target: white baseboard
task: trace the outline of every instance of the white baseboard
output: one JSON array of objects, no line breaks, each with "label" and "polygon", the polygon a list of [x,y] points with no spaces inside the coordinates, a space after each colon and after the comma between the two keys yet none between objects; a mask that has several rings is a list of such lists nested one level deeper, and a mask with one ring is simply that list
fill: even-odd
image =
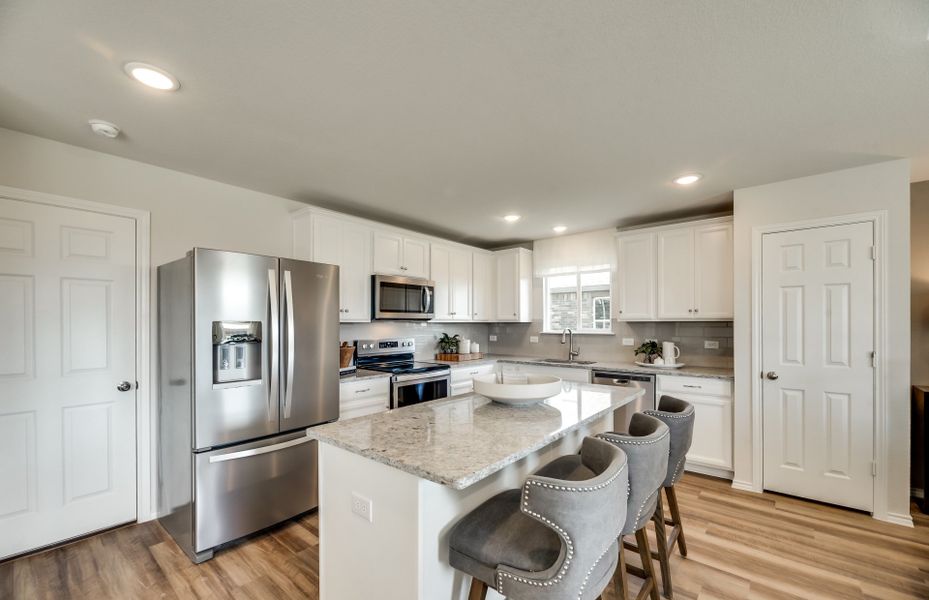
[{"label": "white baseboard", "polygon": [[873,518],[880,521],[898,525],[906,527],[913,528],[914,524],[911,515],[907,514],[906,515],[895,513],[888,513],[885,515],[880,515],[874,514]]},{"label": "white baseboard", "polygon": [[763,491],[756,488],[753,482],[749,481],[743,481],[733,480],[732,488],[737,490],[756,493],[760,493]]},{"label": "white baseboard", "polygon": [[685,471],[701,474],[728,480],[733,480],[733,471],[716,467],[712,467],[694,464],[687,462],[689,463],[685,463]]}]

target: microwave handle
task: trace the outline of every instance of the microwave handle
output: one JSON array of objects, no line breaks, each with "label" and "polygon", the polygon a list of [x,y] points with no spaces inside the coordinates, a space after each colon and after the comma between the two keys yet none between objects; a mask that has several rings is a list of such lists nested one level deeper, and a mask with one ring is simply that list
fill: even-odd
[{"label": "microwave handle", "polygon": [[422,296],[422,311],[420,312],[427,313],[428,309],[431,303],[431,299],[432,293],[428,286],[424,286]]}]

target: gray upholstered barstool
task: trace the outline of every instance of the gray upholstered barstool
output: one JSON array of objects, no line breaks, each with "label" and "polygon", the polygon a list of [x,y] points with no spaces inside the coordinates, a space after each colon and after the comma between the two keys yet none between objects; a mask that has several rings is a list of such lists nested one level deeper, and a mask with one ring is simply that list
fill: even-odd
[{"label": "gray upholstered barstool", "polygon": [[558,477],[532,474],[521,489],[506,491],[486,501],[458,522],[450,532],[449,545],[451,566],[473,577],[469,600],[483,600],[489,585],[510,600],[596,599],[606,588],[616,567],[618,552],[617,538],[625,520],[625,513],[614,510],[617,505],[626,503],[628,473],[625,454],[615,446],[594,438],[585,438],[580,454],[560,466]]},{"label": "gray upholstered barstool", "polygon": [[[643,582],[638,598],[642,598],[648,593],[653,600],[659,600],[659,593],[652,562],[652,558],[645,529],[657,508],[662,484],[666,477],[669,452],[669,429],[663,422],[654,417],[641,413],[637,413],[632,416],[627,433],[609,432],[597,436],[624,450],[627,456],[629,472],[629,490],[625,523],[621,536],[635,535],[636,545],[632,547],[638,550],[642,563],[641,571],[625,564],[624,544],[620,544],[616,597],[620,600],[627,598],[628,586],[627,571],[642,578]],[[659,537],[658,544],[664,546]]]},{"label": "gray upholstered barstool", "polygon": [[[660,494],[654,518],[657,539],[659,540],[658,557],[661,568],[664,595],[669,598],[673,597],[673,589],[670,570],[670,557],[676,543],[683,557],[687,552],[681,519],[674,486],[683,475],[686,456],[692,442],[695,412],[693,405],[681,399],[666,395],[661,397],[657,410],[647,410],[643,412],[659,419],[668,426],[670,433],[669,461],[666,476],[662,485],[667,497],[671,520],[666,520]],[[665,525],[671,525],[670,536],[666,531]],[[666,539],[663,549],[660,539]]]}]

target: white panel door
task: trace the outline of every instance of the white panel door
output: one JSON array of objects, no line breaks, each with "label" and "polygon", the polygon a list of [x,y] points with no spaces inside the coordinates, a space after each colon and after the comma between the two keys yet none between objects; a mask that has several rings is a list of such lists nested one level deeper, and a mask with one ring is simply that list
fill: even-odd
[{"label": "white panel door", "polygon": [[519,255],[515,252],[501,252],[496,255],[496,277],[497,309],[497,321],[517,321],[519,306]]},{"label": "white panel door", "polygon": [[375,231],[373,241],[373,269],[376,274],[383,274],[402,275],[406,273],[403,267],[403,238],[396,234],[380,231]]},{"label": "white panel door", "polygon": [[493,319],[495,310],[494,255],[475,251],[472,256],[472,318],[476,321],[488,321]]},{"label": "white panel door", "polygon": [[471,279],[472,275],[471,252],[466,250],[456,248],[451,250],[450,261],[451,296],[450,300],[452,319],[471,321]]},{"label": "white panel door", "polygon": [[[135,422],[136,395],[135,388],[135,222],[131,219],[0,198],[0,345],[0,559],[136,519]],[[123,381],[131,382],[129,391],[119,392],[116,386]]]},{"label": "white panel door", "polygon": [[638,234],[624,234],[617,239],[619,263],[618,270],[619,283],[617,316],[619,320],[655,320],[655,276],[656,268],[655,245],[656,235],[652,233],[640,233]]},{"label": "white panel door", "polygon": [[658,232],[658,261],[657,318],[662,319],[692,319],[694,315],[694,237],[692,227],[662,231]]},{"label": "white panel door", "polygon": [[341,321],[360,322],[367,322],[371,320],[372,301],[371,296],[371,245],[372,231],[368,227],[344,221],[341,228],[340,276],[341,308],[345,312],[341,313]]},{"label": "white panel door", "polygon": [[452,318],[451,291],[451,251],[447,246],[433,245],[431,251],[431,279],[435,282],[434,293],[434,310],[436,319],[447,320]]},{"label": "white panel door", "polygon": [[701,319],[732,319],[734,314],[733,299],[733,223],[723,223],[694,228],[694,277],[695,295],[694,317]]},{"label": "white panel door", "polygon": [[403,238],[403,249],[402,262],[404,274],[413,277],[421,277],[425,278],[429,277],[430,270],[429,261],[430,245],[427,240],[415,238]]},{"label": "white panel door", "polygon": [[874,376],[871,353],[874,349],[872,224],[862,223],[764,235],[762,252],[763,354],[764,485],[766,489],[870,511],[873,505],[873,444]]}]

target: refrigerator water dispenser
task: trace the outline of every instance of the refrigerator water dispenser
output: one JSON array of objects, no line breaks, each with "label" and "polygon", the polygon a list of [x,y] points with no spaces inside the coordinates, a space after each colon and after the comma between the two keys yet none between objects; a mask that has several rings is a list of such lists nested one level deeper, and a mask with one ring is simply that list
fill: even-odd
[{"label": "refrigerator water dispenser", "polygon": [[262,354],[261,321],[213,321],[212,326],[213,350],[213,384],[242,383],[262,380],[261,356]]}]

